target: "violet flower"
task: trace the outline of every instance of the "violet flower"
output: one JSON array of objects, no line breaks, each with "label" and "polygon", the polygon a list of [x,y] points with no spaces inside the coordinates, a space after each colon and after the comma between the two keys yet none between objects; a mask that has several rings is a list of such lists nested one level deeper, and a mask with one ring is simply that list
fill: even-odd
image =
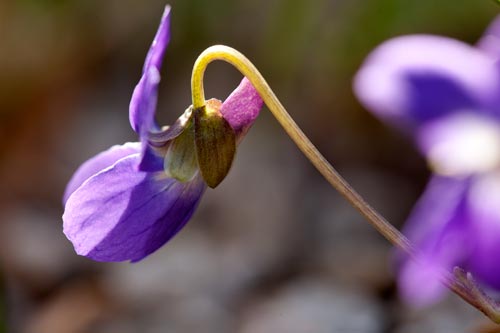
[{"label": "violet flower", "polygon": [[[189,108],[172,126],[160,129],[154,121],[161,64],[165,50],[170,38],[169,22],[171,9],[167,5],[157,33],[146,58],[141,78],[133,93],[130,105],[130,124],[139,136],[140,142],[114,146],[90,159],[80,166],[68,184],[64,195],[65,211],[63,217],[65,234],[73,244],[77,253],[98,261],[139,261],[159,248],[176,234],[188,221],[197,207],[206,186],[198,161],[199,147],[198,126],[207,119],[194,116],[195,111]],[[244,79],[240,85],[223,104],[215,100],[208,101],[207,105],[217,117],[216,124],[227,124],[227,137],[234,137],[233,144],[241,139],[258,115],[263,103],[257,92],[248,80]],[[218,147],[209,147],[205,155],[218,151]],[[203,166],[210,171],[210,166]]]},{"label": "violet flower", "polygon": [[500,122],[500,21],[497,19],[475,47],[450,38],[428,35],[418,35],[398,37],[384,43],[370,54],[356,76],[354,86],[356,94],[364,105],[383,121],[395,126],[411,135],[433,171],[433,175],[425,191],[409,217],[404,232],[423,254],[423,263],[417,263],[406,258],[399,265],[399,286],[403,298],[416,305],[424,305],[435,301],[443,294],[444,288],[436,279],[437,270],[444,268],[449,270],[456,266],[466,269],[485,287],[500,290],[500,266],[497,259],[500,252]]}]

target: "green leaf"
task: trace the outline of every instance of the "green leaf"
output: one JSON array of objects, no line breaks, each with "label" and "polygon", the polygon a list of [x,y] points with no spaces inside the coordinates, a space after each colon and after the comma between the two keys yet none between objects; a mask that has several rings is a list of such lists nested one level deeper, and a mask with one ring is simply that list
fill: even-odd
[{"label": "green leaf", "polygon": [[202,109],[196,110],[194,115],[195,139],[196,152],[198,163],[202,176],[209,187],[214,188],[226,177],[231,167],[236,151],[236,136],[231,126],[224,118],[220,112],[221,102],[211,98]]}]

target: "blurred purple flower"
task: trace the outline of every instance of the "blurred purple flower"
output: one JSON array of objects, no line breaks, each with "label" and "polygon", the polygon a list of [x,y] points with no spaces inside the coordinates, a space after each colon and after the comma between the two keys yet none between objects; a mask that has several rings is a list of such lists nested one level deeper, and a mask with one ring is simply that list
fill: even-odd
[{"label": "blurred purple flower", "polygon": [[500,290],[500,266],[496,258],[500,250],[500,119],[500,21],[496,20],[475,47],[450,38],[427,35],[419,35],[398,37],[384,43],[371,53],[356,76],[354,86],[356,94],[365,106],[381,119],[410,134],[427,160],[433,172],[433,176],[426,189],[410,216],[404,231],[423,253],[423,265],[405,258],[400,263],[399,285],[403,298],[416,305],[425,305],[437,300],[443,293],[444,289],[435,277],[436,270],[443,268],[450,269],[457,265],[471,272],[481,283],[490,288]]},{"label": "blurred purple flower", "polygon": [[[68,184],[64,196],[65,211],[63,217],[64,233],[73,244],[77,253],[98,261],[139,261],[159,248],[177,233],[191,217],[206,187],[195,162],[179,160],[179,154],[171,153],[175,145],[183,153],[193,156],[195,147],[189,132],[192,128],[191,108],[187,110],[172,126],[160,130],[154,120],[161,64],[165,50],[170,38],[169,22],[171,9],[167,5],[157,33],[147,55],[141,78],[133,93],[130,105],[130,124],[139,136],[140,142],[114,146],[90,159],[80,166]],[[242,83],[228,98],[220,107],[220,112],[232,128],[237,139],[241,139],[258,115],[263,103],[257,92],[247,79],[243,79]],[[172,165],[176,166],[186,178],[181,180],[174,178],[167,168]],[[176,140],[183,136],[183,141]]]}]

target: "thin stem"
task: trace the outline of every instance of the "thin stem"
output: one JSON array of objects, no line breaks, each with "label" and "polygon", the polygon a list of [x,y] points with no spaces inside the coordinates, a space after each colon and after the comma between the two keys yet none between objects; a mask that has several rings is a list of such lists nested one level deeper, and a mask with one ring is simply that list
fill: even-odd
[{"label": "thin stem", "polygon": [[467,272],[459,267],[455,267],[453,271],[454,275],[467,290],[469,294],[471,299],[475,300],[475,307],[479,309],[495,323],[500,324],[500,319],[499,304],[485,293],[484,291],[480,289],[477,283],[470,272]]},{"label": "thin stem", "polygon": [[196,60],[193,70],[191,83],[193,108],[198,109],[205,105],[203,82],[204,72],[209,63],[216,60],[226,61],[238,69],[251,82],[274,116],[294,142],[330,184],[346,198],[387,240],[413,257],[416,252],[410,241],[388,222],[376,211],[364,201],[361,197],[340,175],[328,162],[306,136],[287,112],[258,70],[243,54],[232,48],[221,45],[215,45],[205,50]]},{"label": "thin stem", "polygon": [[[264,78],[256,68],[243,54],[232,48],[221,45],[215,45],[202,52],[194,64],[191,81],[193,109],[199,109],[205,106],[205,100],[203,84],[204,73],[207,67],[212,61],[221,60],[229,63],[241,72],[252,84],[277,120],[294,142],[329,183],[349,201],[368,221],[380,233],[391,243],[402,250],[414,260],[421,262],[421,256],[408,239],[387,221],[363,199],[329,163],[306,136],[291,117],[275,95]],[[490,318],[494,318],[479,300],[475,298],[470,286],[458,281],[453,275],[446,271],[442,271],[438,277],[443,284],[470,304],[489,316]]]}]

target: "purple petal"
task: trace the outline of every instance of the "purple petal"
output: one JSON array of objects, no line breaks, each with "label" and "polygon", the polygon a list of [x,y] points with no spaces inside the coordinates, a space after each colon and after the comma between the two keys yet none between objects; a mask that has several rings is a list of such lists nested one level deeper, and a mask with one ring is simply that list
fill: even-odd
[{"label": "purple petal", "polygon": [[[142,143],[141,154],[141,161],[138,168],[142,171],[159,171],[158,167],[161,163],[162,158],[153,151],[149,144],[149,134],[156,126],[154,122],[154,116],[156,107],[158,86],[160,81],[160,76],[155,67],[151,67],[148,72],[144,74],[135,90],[131,101],[130,114],[131,116],[135,116],[134,120],[139,127],[134,130],[138,131]],[[131,117],[131,122],[133,121]]]},{"label": "purple petal", "polygon": [[490,287],[500,290],[500,266],[498,263],[498,255],[500,252],[500,212],[498,204],[500,200],[500,174],[497,170],[496,172],[483,174],[475,179],[471,186],[468,197],[468,202],[470,213],[470,218],[474,229],[470,239],[475,241],[475,247],[466,268],[471,271],[474,276],[477,280],[485,283]]},{"label": "purple petal", "polygon": [[161,78],[158,70],[154,67],[150,67],[147,72],[144,73],[134,90],[129,107],[129,119],[132,127],[139,135],[143,139],[147,139],[147,134],[155,128],[154,118],[156,109],[158,86]]},{"label": "purple petal", "polygon": [[143,69],[143,73],[147,72],[151,66],[156,67],[159,71],[161,68],[163,59],[165,51],[170,41],[170,14],[171,8],[168,4],[164,10],[162,18],[157,32],[152,43],[148,52]]},{"label": "purple petal", "polygon": [[132,127],[141,137],[153,129],[154,123],[154,116],[156,105],[157,86],[160,78],[159,72],[161,68],[163,58],[165,51],[170,39],[170,6],[166,6],[164,12],[160,25],[152,44],[148,52],[143,69],[143,74],[133,93],[129,109],[129,119]]},{"label": "purple petal", "polygon": [[500,59],[500,16],[498,16],[489,26],[484,34],[477,44],[477,47],[487,54],[495,59]]},{"label": "purple petal", "polygon": [[400,268],[398,282],[399,293],[405,302],[417,308],[421,308],[437,302],[444,294],[446,289],[441,283],[439,279],[440,270],[441,268],[439,264],[428,260],[417,263],[413,261],[408,261]]},{"label": "purple petal", "polygon": [[[138,170],[152,172],[164,170],[164,160],[169,143],[183,132],[191,119],[192,112],[192,108],[190,107],[171,125],[159,131],[151,132],[149,134],[149,142],[143,142],[143,146],[144,144],[141,161]],[[193,150],[194,148],[194,141],[193,143]]]},{"label": "purple petal", "polygon": [[116,145],[103,152],[102,152],[83,163],[75,172],[67,185],[63,197],[63,204],[65,204],[70,195],[86,180],[102,170],[111,166],[119,160],[129,155],[137,153],[140,151],[140,143],[136,142],[132,143],[128,142],[123,145]]},{"label": "purple petal", "polygon": [[479,50],[459,41],[437,36],[416,35],[395,38],[379,46],[367,59],[355,77],[354,88],[356,94],[363,104],[381,118],[400,126],[414,128],[429,120],[461,110],[483,110],[496,101],[500,84],[500,78],[493,59]]},{"label": "purple petal", "polygon": [[158,172],[164,170],[164,158],[161,154],[159,150],[152,147],[147,141],[142,141],[141,154],[140,162],[138,166],[138,171],[153,172]]},{"label": "purple petal", "polygon": [[174,139],[180,135],[184,131],[192,116],[192,107],[189,107],[173,124],[164,128],[160,131],[157,131],[150,133],[149,138],[150,143],[156,147],[162,147],[166,145],[170,141]]},{"label": "purple petal", "polygon": [[92,177],[76,190],[67,201],[63,217],[65,234],[73,244],[77,253],[99,261],[138,261],[156,250],[177,233],[191,217],[205,188],[204,182],[198,176],[191,182],[181,183],[165,176],[161,173],[150,173],[137,171],[136,166],[140,158],[137,154],[122,159],[109,168]]},{"label": "purple petal", "polygon": [[500,127],[497,121],[480,113],[466,112],[458,112],[423,125],[417,133],[417,140],[420,148],[426,156],[434,171],[443,175],[456,176],[463,176],[476,173],[480,173],[495,169],[500,163]]},{"label": "purple petal", "polygon": [[247,78],[243,78],[240,84],[223,103],[220,111],[224,117],[235,131],[239,139],[243,137],[256,119],[263,105],[263,102],[260,96],[253,86]]},{"label": "purple petal", "polygon": [[399,287],[403,298],[409,303],[419,306],[425,305],[437,300],[446,289],[435,278],[435,273],[441,269],[449,270],[457,265],[461,265],[471,252],[470,242],[466,240],[471,236],[471,228],[467,216],[466,193],[470,182],[469,179],[461,179],[448,177],[434,176],[428,185],[424,193],[412,212],[403,231],[422,253],[422,262],[416,262],[405,257],[400,264]]}]

